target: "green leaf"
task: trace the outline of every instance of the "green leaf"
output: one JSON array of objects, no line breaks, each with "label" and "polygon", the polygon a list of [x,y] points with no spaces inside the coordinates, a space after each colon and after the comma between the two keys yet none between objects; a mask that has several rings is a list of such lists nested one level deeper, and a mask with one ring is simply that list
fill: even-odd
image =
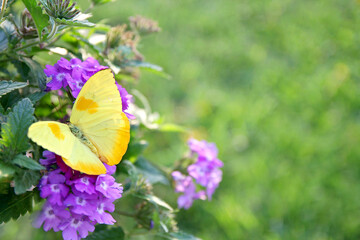
[{"label": "green leaf", "polygon": [[0,161],[0,177],[1,177],[14,174],[16,170],[16,167],[9,163],[6,163],[2,161]]},{"label": "green leaf", "polygon": [[156,196],[152,195],[135,195],[138,197],[146,200],[150,202],[156,206],[160,206],[165,208],[171,211],[173,211],[173,208],[164,201]]},{"label": "green leaf", "polygon": [[80,20],[82,21],[77,20],[73,20],[69,19],[69,20],[63,18],[63,19],[56,18],[54,19],[56,23],[63,25],[78,27],[94,27],[95,25],[95,24],[90,22],[86,20]]},{"label": "green leaf", "polygon": [[15,164],[20,165],[18,166],[23,167],[32,170],[44,170],[45,168],[34,160],[34,159],[29,158],[24,155],[20,154],[16,156],[12,162]]},{"label": "green leaf", "polygon": [[137,172],[143,175],[143,177],[147,179],[151,184],[158,183],[158,182],[161,183],[168,185],[169,183],[168,179],[165,176],[162,171],[161,171],[156,167],[144,158],[143,157],[139,157],[137,161],[136,161],[134,165],[136,168]]},{"label": "green leaf", "polygon": [[190,234],[180,231],[178,232],[172,232],[165,234],[160,234],[160,236],[162,236],[168,239],[175,240],[201,240],[201,239],[194,236]]},{"label": "green leaf", "polygon": [[21,195],[15,195],[11,188],[10,190],[9,188],[8,194],[0,194],[0,224],[5,223],[11,220],[12,219],[16,220],[17,219],[21,216],[26,214],[27,212],[31,212],[33,208],[33,200],[36,195],[36,192],[32,191]]},{"label": "green leaf", "polygon": [[4,51],[4,50],[8,49],[8,38],[4,30],[0,28],[0,52]]},{"label": "green leaf", "polygon": [[3,125],[2,123],[0,144],[2,144],[1,149],[2,147],[3,152],[6,152],[10,159],[11,159],[16,155],[27,150],[29,146],[29,142],[27,136],[27,132],[29,127],[35,119],[33,115],[34,113],[34,109],[29,99],[25,98],[16,104],[12,112],[8,116],[7,122]]},{"label": "green leaf", "polygon": [[100,5],[110,2],[114,1],[112,0],[91,0],[91,2],[95,5]]},{"label": "green leaf", "polygon": [[15,179],[14,177],[15,186],[14,191],[15,189],[15,194],[19,195],[24,193],[32,187],[37,185],[40,178],[40,174],[41,173],[30,170],[20,170],[15,173]]},{"label": "green leaf", "polygon": [[27,86],[28,84],[24,82],[16,82],[8,81],[2,80],[4,81],[0,81],[0,96],[4,95],[16,89],[22,88]]},{"label": "green leaf", "polygon": [[138,142],[135,141],[135,138],[134,141],[130,141],[128,148],[124,156],[123,155],[123,159],[127,159],[131,161],[131,162],[135,162],[138,156],[147,148],[148,144],[146,141],[142,140]]},{"label": "green leaf", "polygon": [[163,68],[157,65],[146,62],[141,61],[137,60],[132,60],[134,61],[130,61],[126,63],[127,66],[136,67],[144,68],[149,69],[156,70],[154,71],[162,72],[163,70]]},{"label": "green leaf", "polygon": [[164,124],[160,125],[159,130],[159,131],[166,132],[185,132],[187,131],[186,128],[183,127],[175,124],[167,123],[168,124]]},{"label": "green leaf", "polygon": [[90,240],[105,240],[112,239],[121,240],[125,239],[125,234],[122,228],[120,227],[115,227],[106,230],[102,230],[94,233],[90,235],[85,239]]},{"label": "green leaf", "polygon": [[37,84],[41,90],[45,90],[46,86],[46,79],[47,79],[42,67],[41,66],[39,63],[30,58],[26,58],[24,57],[20,59],[28,66],[30,70],[29,74],[32,80],[32,82],[37,83]]},{"label": "green leaf", "polygon": [[41,34],[43,29],[47,27],[49,24],[49,16],[42,13],[42,8],[39,6],[37,1],[35,0],[22,0],[24,4],[30,13],[35,23],[40,39],[41,41],[42,34]]},{"label": "green leaf", "polygon": [[38,102],[38,101],[42,99],[42,97],[46,95],[46,92],[42,92],[38,91],[36,92],[35,92],[29,95],[28,97],[31,101],[34,104]]}]

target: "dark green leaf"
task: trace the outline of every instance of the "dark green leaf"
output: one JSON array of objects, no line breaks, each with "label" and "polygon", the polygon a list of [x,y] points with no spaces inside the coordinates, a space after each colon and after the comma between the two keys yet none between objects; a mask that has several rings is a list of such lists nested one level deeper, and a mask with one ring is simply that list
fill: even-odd
[{"label": "dark green leaf", "polygon": [[128,148],[123,158],[123,159],[127,159],[132,162],[136,162],[135,161],[140,154],[145,150],[148,145],[148,144],[146,141],[142,140],[138,142],[134,139],[134,141],[130,141]]},{"label": "dark green leaf", "polygon": [[91,27],[95,26],[95,24],[90,22],[86,20],[78,21],[80,20],[68,20],[63,18],[63,19],[56,18],[55,21],[57,23],[63,25],[78,27]]},{"label": "dark green leaf", "polygon": [[6,34],[4,30],[0,28],[0,52],[1,52],[7,49],[8,47],[8,39]]},{"label": "dark green leaf", "polygon": [[2,148],[4,152],[6,152],[10,159],[11,159],[16,155],[27,150],[29,146],[29,144],[27,136],[27,132],[29,127],[35,119],[33,116],[34,112],[34,109],[29,99],[26,98],[16,104],[12,112],[8,116],[7,122],[3,125],[2,123],[0,144],[2,144]]},{"label": "dark green leaf", "polygon": [[28,97],[34,105],[36,103],[41,99],[42,99],[43,96],[46,95],[46,92],[38,92],[40,91],[33,93],[28,96]]},{"label": "dark green leaf", "polygon": [[1,97],[0,98],[1,105],[2,105],[5,111],[6,113],[10,107],[11,108],[22,99],[21,95],[20,95],[19,91],[13,91]]},{"label": "dark green leaf", "polygon": [[21,216],[26,214],[27,212],[31,212],[33,208],[33,200],[36,194],[36,192],[35,191],[24,193],[26,194],[19,195],[15,195],[11,188],[9,189],[7,194],[0,194],[0,224],[5,223],[11,220],[12,219],[16,220],[17,219]]},{"label": "dark green leaf", "polygon": [[125,239],[125,234],[122,228],[120,227],[116,227],[96,232],[90,235],[85,239],[90,240],[107,240],[112,239],[121,240]]},{"label": "dark green leaf", "polygon": [[43,29],[47,27],[49,24],[49,19],[48,15],[43,14],[41,8],[36,0],[22,0],[24,4],[30,13],[34,21],[39,35],[41,40],[42,33],[41,35]]},{"label": "dark green leaf", "polygon": [[0,81],[0,96],[5,95],[5,94],[10,92],[16,89],[22,88],[28,85],[27,83],[23,82],[16,82],[8,81],[2,80],[4,81]]},{"label": "dark green leaf", "polygon": [[136,170],[141,174],[152,184],[159,182],[165,184],[169,184],[169,182],[167,178],[165,176],[162,171],[161,171],[144,158],[143,157],[139,157],[137,161],[135,163]]},{"label": "dark green leaf", "polygon": [[20,170],[15,173],[15,179],[14,177],[15,187],[15,194],[19,195],[24,193],[32,187],[37,185],[40,178],[40,174],[41,173],[30,170]]},{"label": "dark green leaf", "polygon": [[32,170],[44,170],[45,168],[34,160],[34,159],[29,158],[24,155],[20,154],[14,158],[13,163],[25,168]]},{"label": "dark green leaf", "polygon": [[29,74],[32,79],[32,82],[37,83],[37,84],[41,90],[44,90],[46,87],[46,76],[43,70],[43,69],[39,63],[30,58],[21,58],[22,61],[28,66],[30,70]]}]

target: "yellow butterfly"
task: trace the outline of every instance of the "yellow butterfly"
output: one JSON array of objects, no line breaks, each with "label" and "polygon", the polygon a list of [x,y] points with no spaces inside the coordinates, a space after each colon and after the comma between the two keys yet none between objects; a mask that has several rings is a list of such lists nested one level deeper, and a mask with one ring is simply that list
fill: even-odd
[{"label": "yellow butterfly", "polygon": [[107,173],[102,161],[109,165],[114,165],[119,163],[126,151],[130,138],[130,126],[128,118],[122,111],[122,103],[120,95],[116,85],[114,77],[110,69],[105,69],[94,74],[83,86],[73,106],[69,125],[53,121],[43,121],[37,122],[31,125],[28,132],[28,137],[41,146],[61,156],[65,163],[73,169],[92,175],[97,175]]}]

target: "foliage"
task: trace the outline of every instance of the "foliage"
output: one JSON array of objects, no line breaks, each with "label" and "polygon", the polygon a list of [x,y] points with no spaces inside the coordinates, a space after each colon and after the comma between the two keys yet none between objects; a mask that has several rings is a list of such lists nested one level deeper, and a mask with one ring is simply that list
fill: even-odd
[{"label": "foliage", "polygon": [[[165,169],[145,158],[142,154],[149,144],[143,136],[151,132],[182,132],[186,130],[175,124],[167,123],[151,112],[150,105],[145,97],[136,89],[140,76],[140,69],[165,78],[169,78],[160,66],[146,61],[138,49],[139,44],[143,36],[160,31],[155,21],[137,16],[130,19],[130,25],[125,24],[112,26],[88,21],[89,13],[109,1],[89,1],[85,12],[74,2],[67,0],[18,0],[9,2],[1,10],[0,39],[0,111],[1,127],[0,150],[0,223],[11,224],[11,220],[16,220],[21,216],[32,212],[34,208],[39,208],[41,204],[38,188],[41,176],[47,175],[49,168],[38,164],[44,150],[29,140],[27,134],[29,126],[35,121],[42,120],[67,121],[72,104],[74,99],[65,88],[63,92],[50,91],[44,71],[45,65],[53,65],[62,57],[69,59],[75,57],[85,61],[91,55],[104,66],[109,66],[115,74],[116,81],[134,92],[134,96],[138,98],[132,106],[132,113],[136,117],[131,123],[131,141],[124,159],[118,166],[116,176],[124,185],[123,197],[116,202],[116,210],[113,214],[117,221],[115,226],[99,225],[89,239],[127,239],[138,234],[161,237],[167,239],[186,239],[188,235],[179,230],[175,218],[175,209],[154,193],[157,186],[171,187],[170,174],[171,169]],[[128,218],[133,220],[133,225],[126,224]],[[52,206],[52,214],[57,210]]]}]

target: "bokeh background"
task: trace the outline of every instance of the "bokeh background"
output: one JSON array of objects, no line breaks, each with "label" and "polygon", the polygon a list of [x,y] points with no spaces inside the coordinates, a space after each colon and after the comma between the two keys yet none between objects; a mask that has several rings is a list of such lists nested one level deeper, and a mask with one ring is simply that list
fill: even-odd
[{"label": "bokeh background", "polygon": [[[92,21],[105,20],[114,25],[126,22],[129,16],[141,15],[158,21],[163,32],[144,38],[139,50],[146,56],[146,60],[164,67],[172,79],[166,79],[150,73],[143,72],[137,87],[150,101],[153,111],[159,112],[166,122],[181,124],[191,129],[194,136],[216,143],[219,149],[219,158],[225,162],[223,180],[212,201],[195,201],[192,208],[180,211],[177,218],[182,229],[204,239],[314,239],[318,240],[335,239],[360,239],[360,102],[360,2],[353,0],[296,0],[275,0],[271,1],[251,0],[154,0],[150,1],[138,0],[126,1],[118,0],[96,9]],[[151,144],[145,153],[147,158],[160,165],[171,166],[186,150],[187,134],[153,132],[146,136]],[[9,223],[9,231],[26,233],[29,224],[21,224],[21,219],[19,224]],[[23,233],[17,239],[27,239]],[[40,233],[36,237],[42,239]]]},{"label": "bokeh background", "polygon": [[[159,112],[167,121],[185,125],[194,129],[193,135],[218,144],[221,158],[225,162],[223,180],[212,202],[198,201],[187,211],[180,210],[178,219],[182,228],[204,239],[360,239],[360,231],[360,51],[360,5],[358,1],[328,0],[311,1],[279,0],[268,1],[250,0],[183,0],[179,1],[161,0],[134,0],[130,1],[117,1],[101,7],[94,15],[94,19],[107,18],[113,24],[126,21],[129,16],[138,14],[157,20],[163,32],[143,39],[140,49],[148,61],[161,65],[172,77],[169,81],[152,74],[143,73],[138,87],[149,99],[153,110]],[[186,149],[185,137],[174,134],[153,134],[147,138],[156,139],[145,153],[150,160],[170,166]]]}]

